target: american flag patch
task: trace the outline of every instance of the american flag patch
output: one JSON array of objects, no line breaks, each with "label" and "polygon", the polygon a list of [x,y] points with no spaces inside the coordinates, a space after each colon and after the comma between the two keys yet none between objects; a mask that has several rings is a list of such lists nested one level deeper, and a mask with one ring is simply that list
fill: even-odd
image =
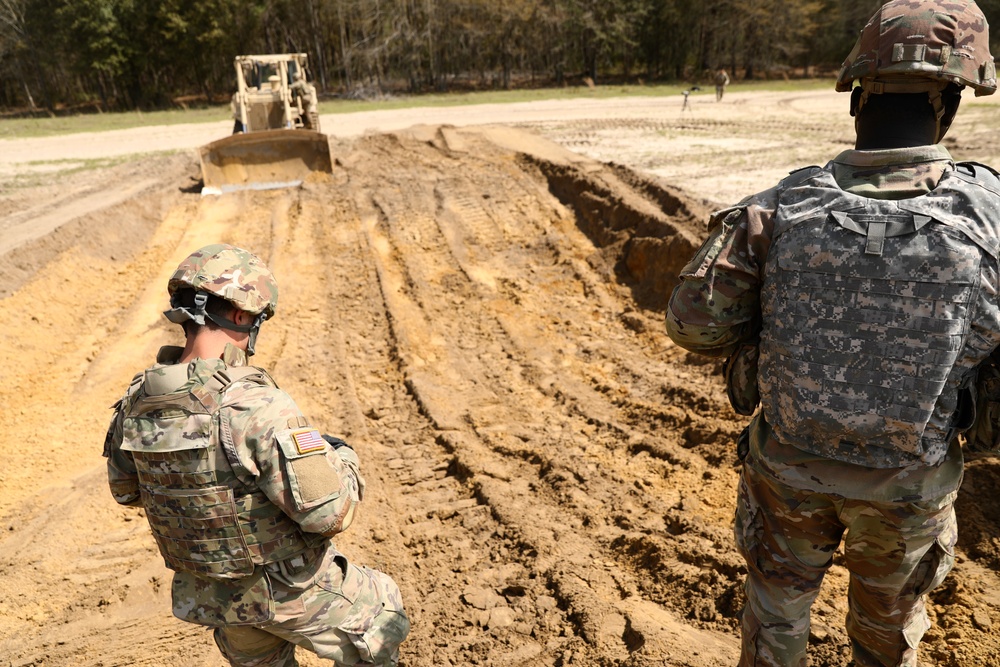
[{"label": "american flag patch", "polygon": [[295,444],[297,452],[303,454],[323,449],[327,446],[317,429],[306,429],[293,432],[291,436]]}]

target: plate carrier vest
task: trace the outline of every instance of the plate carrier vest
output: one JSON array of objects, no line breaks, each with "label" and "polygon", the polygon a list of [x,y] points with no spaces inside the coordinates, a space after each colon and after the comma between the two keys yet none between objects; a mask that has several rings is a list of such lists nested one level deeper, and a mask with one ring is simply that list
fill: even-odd
[{"label": "plate carrier vest", "polygon": [[824,457],[877,468],[897,468],[920,462],[932,466],[943,460],[951,440],[971,423],[971,396],[960,400],[974,379],[976,368],[1000,342],[996,268],[1000,238],[1000,193],[997,177],[980,165],[963,162],[926,195],[900,200],[876,200],[842,191],[828,169],[815,169],[787,177],[780,187],[773,239],[766,261],[761,297],[764,326],[761,333],[759,383],[764,414],[780,441]]},{"label": "plate carrier vest", "polygon": [[304,534],[293,521],[256,488],[239,465],[228,431],[228,424],[219,418],[226,391],[235,384],[250,382],[265,386],[276,386],[266,371],[253,367],[230,367],[216,373],[206,384],[184,385],[185,390],[159,395],[146,395],[144,381],[130,400],[124,421],[122,450],[131,452],[138,473],[142,505],[167,568],[219,579],[240,579],[251,575],[256,565],[285,560],[325,540],[322,536]]}]

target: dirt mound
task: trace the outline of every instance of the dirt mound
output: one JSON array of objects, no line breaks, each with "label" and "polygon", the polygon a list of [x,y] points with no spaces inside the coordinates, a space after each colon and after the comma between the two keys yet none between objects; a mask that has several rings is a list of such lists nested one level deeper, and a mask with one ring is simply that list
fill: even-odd
[{"label": "dirt mound", "polygon": [[[353,442],[369,483],[362,516],[336,543],[352,559],[388,570],[401,585],[413,623],[403,665],[730,665],[736,663],[742,568],[730,535],[736,478],[733,441],[743,424],[726,405],[716,363],[702,363],[673,346],[662,331],[662,310],[676,275],[703,236],[704,202],[627,168],[591,160],[523,131],[426,126],[334,144],[334,173],[311,176],[300,189],[201,198],[189,192],[192,162],[170,157],[147,161],[158,177],[142,192],[77,220],[64,219],[49,232],[0,257],[0,272],[14,287],[0,301],[5,466],[0,472],[0,654],[12,665],[222,665],[208,632],[170,617],[168,579],[139,510],[118,508],[105,488],[100,450],[112,402],[161,345],[179,339],[161,316],[167,275],[191,248],[213,241],[233,242],[263,254],[281,282],[282,303],[261,334],[259,358],[321,428]],[[989,631],[995,608],[998,511],[978,496],[996,485],[989,460],[969,473],[979,491],[963,501],[979,531],[964,525],[966,558],[932,606],[940,624],[925,652],[941,665],[995,665],[1000,643]],[[837,567],[818,603],[813,639],[818,665],[847,665],[846,639],[842,633],[844,572]],[[304,666],[322,662],[300,651]]]}]

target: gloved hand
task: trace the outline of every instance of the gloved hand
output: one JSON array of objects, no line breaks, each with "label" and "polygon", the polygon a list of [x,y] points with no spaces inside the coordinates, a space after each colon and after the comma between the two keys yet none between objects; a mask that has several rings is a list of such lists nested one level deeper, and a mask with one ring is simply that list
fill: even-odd
[{"label": "gloved hand", "polygon": [[974,415],[975,419],[970,429],[964,433],[965,449],[972,452],[987,453],[1000,453],[1000,368],[995,358],[991,356],[979,368],[976,380],[971,387],[975,408]]},{"label": "gloved hand", "polygon": [[352,450],[354,449],[347,443],[341,439],[327,434],[322,435],[322,437],[335,450],[345,447]]},{"label": "gloved hand", "polygon": [[359,502],[363,498],[366,485],[365,481],[360,472],[360,463],[357,454],[351,446],[343,440],[334,436],[323,434],[323,439],[330,444],[334,451],[353,473],[357,481],[357,493]]}]

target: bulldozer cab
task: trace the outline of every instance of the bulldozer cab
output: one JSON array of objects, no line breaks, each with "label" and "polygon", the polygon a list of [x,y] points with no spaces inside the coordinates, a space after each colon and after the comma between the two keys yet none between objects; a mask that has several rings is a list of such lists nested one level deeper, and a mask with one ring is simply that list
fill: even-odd
[{"label": "bulldozer cab", "polygon": [[299,128],[304,127],[302,103],[292,91],[295,73],[305,70],[306,54],[266,55],[238,56],[235,60],[237,80],[237,91],[234,95],[232,106],[235,120],[234,132],[251,132],[287,128]]},{"label": "bulldozer cab", "polygon": [[204,186],[203,193],[217,193],[238,189],[259,189],[297,185],[312,171],[333,171],[327,137],[319,132],[319,119],[315,88],[307,79],[307,55],[303,53],[285,54],[237,56],[234,62],[238,86],[231,103],[234,120],[233,136],[212,143],[200,149]]},{"label": "bulldozer cab", "polygon": [[289,86],[293,84],[299,72],[306,73],[305,54],[297,54],[285,62],[284,72],[279,63],[260,60],[261,56],[244,56],[237,59],[237,66],[242,72],[243,79],[248,89],[253,88],[260,90],[271,87],[272,78],[286,76],[285,83]]}]

